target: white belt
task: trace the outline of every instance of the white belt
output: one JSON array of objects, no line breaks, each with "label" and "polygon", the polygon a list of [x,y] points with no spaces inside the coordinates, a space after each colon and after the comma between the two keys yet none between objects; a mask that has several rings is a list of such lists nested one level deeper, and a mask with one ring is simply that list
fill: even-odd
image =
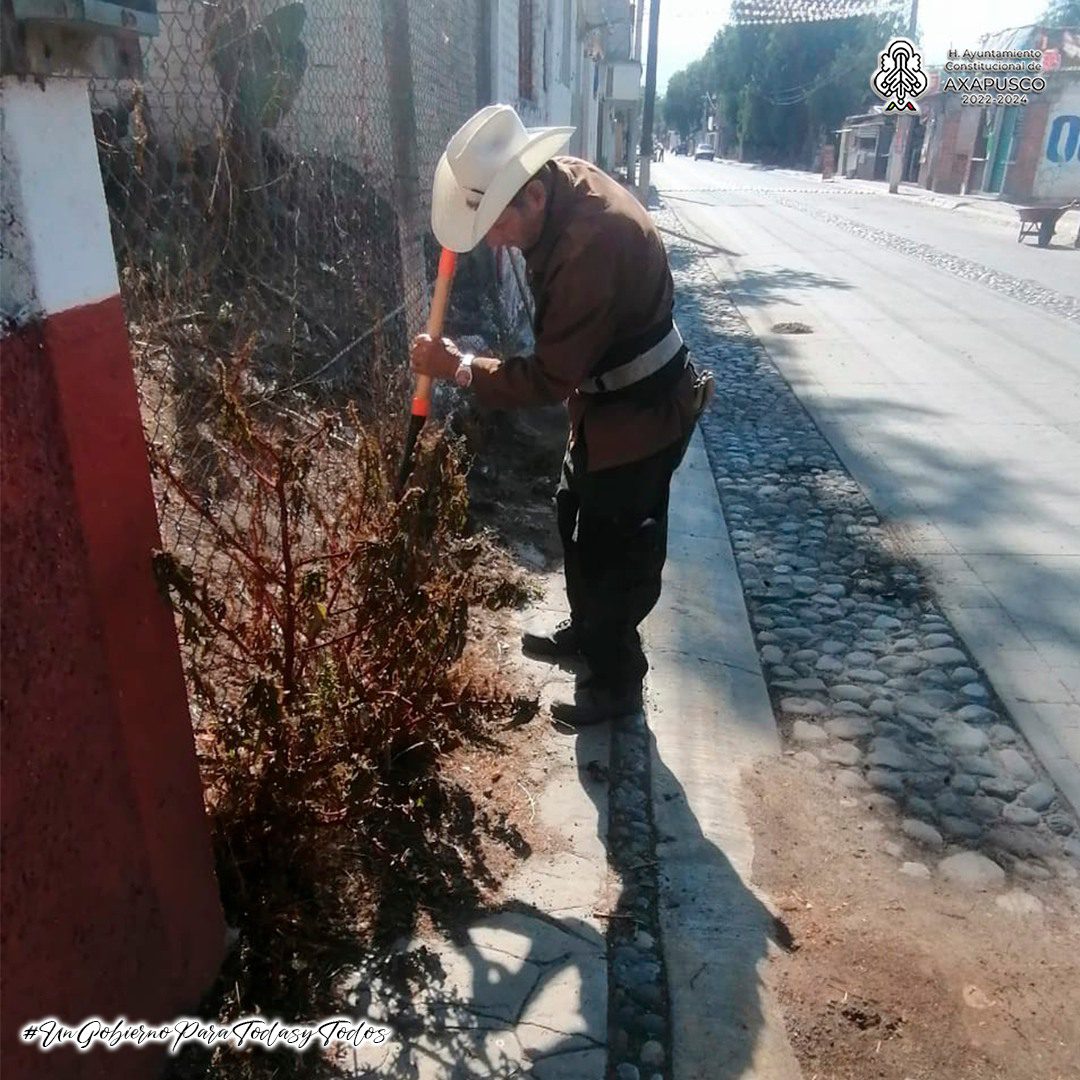
[{"label": "white belt", "polygon": [[657,343],[631,360],[597,376],[588,378],[579,385],[579,390],[586,394],[596,394],[621,390],[645,379],[659,371],[676,356],[684,343],[677,327],[673,325],[671,330]]}]

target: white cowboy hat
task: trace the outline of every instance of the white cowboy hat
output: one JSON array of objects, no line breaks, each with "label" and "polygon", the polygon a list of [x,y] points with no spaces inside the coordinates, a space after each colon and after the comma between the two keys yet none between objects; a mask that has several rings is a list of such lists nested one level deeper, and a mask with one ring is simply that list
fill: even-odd
[{"label": "white cowboy hat", "polygon": [[526,129],[515,110],[507,105],[491,105],[482,109],[467,121],[451,139],[435,170],[432,194],[432,225],[436,238],[442,246],[456,252],[468,252],[481,240],[516,194],[545,163],[565,148],[575,129],[571,127]]}]

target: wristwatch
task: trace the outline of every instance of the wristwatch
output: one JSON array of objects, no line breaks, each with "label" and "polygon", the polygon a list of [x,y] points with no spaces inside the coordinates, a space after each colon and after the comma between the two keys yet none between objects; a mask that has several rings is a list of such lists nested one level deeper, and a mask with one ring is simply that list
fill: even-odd
[{"label": "wristwatch", "polygon": [[468,388],[471,384],[473,377],[472,365],[476,355],[467,352],[460,357],[459,364],[455,374],[455,381],[458,386],[462,388]]}]

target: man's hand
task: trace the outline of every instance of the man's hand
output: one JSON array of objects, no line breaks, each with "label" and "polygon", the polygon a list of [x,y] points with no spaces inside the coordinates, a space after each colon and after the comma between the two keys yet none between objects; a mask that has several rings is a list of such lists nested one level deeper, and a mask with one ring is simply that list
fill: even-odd
[{"label": "man's hand", "polygon": [[461,354],[453,342],[446,338],[433,339],[427,333],[418,335],[413,341],[411,352],[411,367],[414,374],[453,381],[459,365]]}]

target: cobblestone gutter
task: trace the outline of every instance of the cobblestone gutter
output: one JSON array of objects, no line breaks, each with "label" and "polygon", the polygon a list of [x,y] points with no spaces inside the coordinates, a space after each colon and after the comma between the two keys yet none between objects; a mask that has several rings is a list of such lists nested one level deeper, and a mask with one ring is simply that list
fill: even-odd
[{"label": "cobblestone gutter", "polygon": [[[924,847],[925,861],[905,864],[904,871],[982,888],[1003,886],[1007,876],[1076,879],[1080,858],[1076,821],[936,602],[917,564],[892,545],[892,531],[884,524],[780,374],[693,243],[667,236],[675,279],[679,322],[695,358],[717,374],[717,396],[702,426],[772,700],[784,736],[807,768],[832,768],[853,792],[873,792],[872,801],[883,810],[895,809],[900,829]],[[660,209],[656,221],[676,234],[687,232],[671,210]]]},{"label": "cobblestone gutter", "polygon": [[608,932],[609,980],[609,1076],[619,1080],[666,1080],[670,1077],[669,1010],[659,925],[656,838],[652,815],[648,732],[641,714],[622,720],[613,732],[610,758],[609,859],[623,886]]},{"label": "cobblestone gutter", "polygon": [[883,229],[865,224],[823,209],[819,204],[813,206],[786,198],[777,198],[774,202],[826,222],[864,240],[924,261],[964,279],[975,281],[1015,300],[1039,307],[1073,321],[1080,321],[1080,303],[1075,298],[1048,288],[1032,280],[1000,272],[980,263],[953,255],[933,246],[915,241]]}]

